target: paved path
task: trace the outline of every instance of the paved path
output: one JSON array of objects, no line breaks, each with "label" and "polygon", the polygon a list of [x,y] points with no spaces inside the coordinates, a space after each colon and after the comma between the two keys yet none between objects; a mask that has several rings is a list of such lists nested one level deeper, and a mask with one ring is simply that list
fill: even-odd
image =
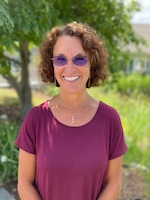
[{"label": "paved path", "polygon": [[6,190],[2,187],[0,187],[0,200],[15,200],[14,197],[11,196],[7,191],[8,190]]}]

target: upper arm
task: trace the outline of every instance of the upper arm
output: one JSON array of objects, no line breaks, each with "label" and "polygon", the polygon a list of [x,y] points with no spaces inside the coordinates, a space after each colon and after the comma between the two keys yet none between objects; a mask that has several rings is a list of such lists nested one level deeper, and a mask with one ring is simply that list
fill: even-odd
[{"label": "upper arm", "polygon": [[122,160],[123,156],[121,156],[114,159],[110,160],[109,159],[108,169],[107,178],[107,182],[116,182],[121,183],[122,175]]},{"label": "upper arm", "polygon": [[21,184],[33,184],[34,180],[35,180],[36,164],[36,158],[35,154],[32,154],[25,151],[21,149],[20,148],[19,155],[19,159],[18,176],[18,183]]}]

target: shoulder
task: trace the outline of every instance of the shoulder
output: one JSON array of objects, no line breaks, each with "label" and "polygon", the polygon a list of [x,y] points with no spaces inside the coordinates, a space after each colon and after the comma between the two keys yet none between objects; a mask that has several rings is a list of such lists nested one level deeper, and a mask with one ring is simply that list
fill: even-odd
[{"label": "shoulder", "polygon": [[32,108],[32,109],[29,110],[25,118],[25,122],[26,120],[30,121],[36,119],[36,120],[41,117],[49,111],[48,101],[45,102],[37,106]]},{"label": "shoulder", "polygon": [[119,116],[118,111],[113,107],[101,101],[100,103],[99,110],[100,113],[105,115],[113,117],[111,116]]},{"label": "shoulder", "polygon": [[109,126],[115,126],[113,125],[121,124],[121,119],[120,115],[117,110],[113,107],[101,101],[99,106],[98,113],[98,119],[100,119],[104,122],[102,123],[107,123],[107,126],[109,123]]}]

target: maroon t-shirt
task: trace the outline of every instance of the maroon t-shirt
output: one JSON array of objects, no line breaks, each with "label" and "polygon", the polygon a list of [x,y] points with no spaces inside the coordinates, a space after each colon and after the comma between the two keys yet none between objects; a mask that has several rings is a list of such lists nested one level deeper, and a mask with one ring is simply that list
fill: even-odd
[{"label": "maroon t-shirt", "polygon": [[92,120],[83,126],[77,127],[73,127],[67,126],[59,122],[53,115],[48,105],[48,101],[41,105],[30,110],[25,119],[16,142],[16,145],[20,148],[32,154],[36,154],[36,170],[35,185],[41,196],[42,200],[96,200],[104,185],[106,180],[108,161],[122,155],[128,150],[124,140],[124,136],[120,118],[115,109],[101,102],[100,103],[96,113]]}]

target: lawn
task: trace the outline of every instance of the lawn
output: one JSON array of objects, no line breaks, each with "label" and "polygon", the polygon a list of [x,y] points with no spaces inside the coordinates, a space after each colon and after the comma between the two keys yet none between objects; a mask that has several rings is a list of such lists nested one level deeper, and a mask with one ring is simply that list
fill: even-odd
[{"label": "lawn", "polygon": [[[12,104],[18,104],[18,98],[17,94],[15,90],[10,88],[0,88],[0,105],[2,105],[6,103],[7,101],[7,104],[11,105]],[[33,100],[33,104],[34,106],[38,105],[43,102],[49,98],[48,95],[44,94],[40,95],[42,94],[36,91],[32,91]]]}]

